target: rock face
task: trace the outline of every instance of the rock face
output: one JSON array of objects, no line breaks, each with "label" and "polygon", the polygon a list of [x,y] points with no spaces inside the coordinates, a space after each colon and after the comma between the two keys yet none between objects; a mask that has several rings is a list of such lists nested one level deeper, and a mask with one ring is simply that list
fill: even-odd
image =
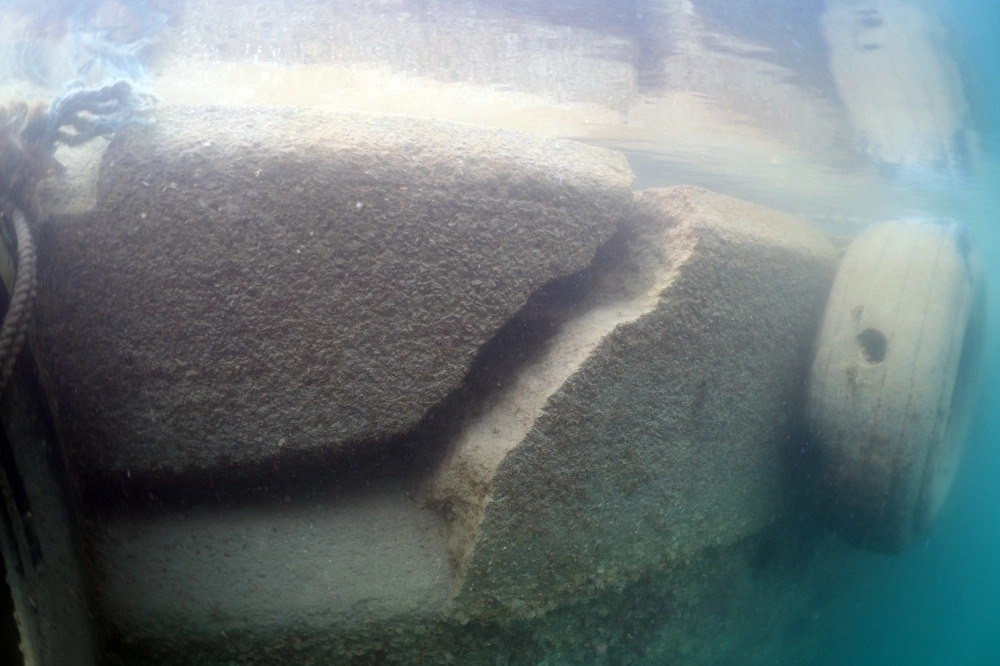
[{"label": "rock face", "polygon": [[638,210],[624,230],[599,253],[594,269],[595,289],[537,359],[527,364],[486,410],[465,426],[429,486],[428,497],[444,509],[450,525],[450,553],[458,569],[457,596],[470,612],[530,615],[571,597],[619,587],[649,571],[756,533],[788,509],[783,474],[803,382],[811,360],[813,339],[835,271],[835,252],[823,235],[800,220],[697,188],[646,191],[638,196]]},{"label": "rock face", "polygon": [[811,590],[843,567],[815,565],[822,526],[801,513],[785,482],[787,452],[816,329],[834,273],[835,251],[820,233],[800,220],[703,190],[676,188],[642,193],[618,232],[602,246],[586,271],[541,287],[479,354],[463,386],[471,404],[443,408],[449,427],[421,429],[412,456],[395,472],[363,474],[342,464],[338,483],[327,474],[270,478],[259,491],[242,484],[221,497],[209,492],[187,504],[160,497],[92,507],[88,538],[97,581],[95,612],[112,647],[110,663],[189,663],[192,653],[218,663],[597,663],[800,663],[811,646],[796,644],[818,629]]},{"label": "rock face", "polygon": [[[97,609],[113,648],[105,663],[127,665],[163,664],[217,663],[246,665],[413,664],[527,665],[543,663],[607,665],[665,663],[704,664],[734,663],[747,664],[806,663],[816,652],[816,632],[828,624],[816,621],[815,588],[833,586],[845,575],[844,557],[832,558],[811,534],[821,529],[782,522],[776,528],[724,548],[710,550],[619,589],[607,590],[539,617],[501,623],[470,621],[447,611],[447,580],[438,585],[433,575],[448,568],[427,560],[425,547],[436,546],[419,519],[403,529],[391,491],[364,511],[371,521],[365,532],[347,531],[356,543],[331,538],[327,528],[343,529],[360,506],[349,499],[340,509],[291,504],[234,511],[184,511],[161,516],[152,521],[110,520],[98,528],[102,580]],[[410,531],[411,542],[385,540]],[[366,560],[360,547],[372,544]],[[367,505],[374,497],[355,498]]]},{"label": "rock face", "polygon": [[[438,616],[448,603],[449,573],[438,516],[415,505],[400,484],[391,482],[339,492],[314,488],[282,496],[258,498],[235,507],[199,506],[103,517],[90,534],[95,565],[101,576],[96,603],[106,627],[123,638],[122,642],[148,641],[150,652],[173,652],[177,655],[223,651],[240,644],[224,663],[277,663],[255,652],[262,638],[274,648],[292,637],[328,646],[367,627],[374,632],[381,626],[413,626]],[[204,645],[195,651],[191,646],[199,641]],[[235,638],[219,640],[218,636],[230,634]],[[296,658],[285,663],[307,663]]]},{"label": "rock face", "polygon": [[162,111],[154,124],[120,132],[104,154],[94,200],[83,198],[48,221],[41,238],[38,311],[40,358],[56,387],[58,417],[84,469],[107,471],[176,471],[256,463],[297,452],[340,451],[403,434],[460,382],[477,350],[546,282],[588,266],[597,247],[611,236],[631,203],[631,173],[622,156],[574,143],[533,139],[512,133],[401,118],[295,110],[198,108]]}]

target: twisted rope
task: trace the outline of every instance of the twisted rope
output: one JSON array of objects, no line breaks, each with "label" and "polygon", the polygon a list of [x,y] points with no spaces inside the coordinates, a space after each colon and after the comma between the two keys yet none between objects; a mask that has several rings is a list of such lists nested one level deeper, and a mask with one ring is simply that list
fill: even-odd
[{"label": "twisted rope", "polygon": [[29,220],[38,218],[37,186],[46,177],[61,168],[54,156],[57,143],[77,146],[95,137],[112,133],[119,127],[133,121],[136,113],[147,105],[148,98],[136,94],[127,82],[121,81],[98,89],[75,89],[55,99],[48,110],[20,102],[0,108],[0,217],[13,232],[17,247],[16,273],[9,307],[0,326],[0,395],[4,389],[13,371],[30,326],[36,287],[36,253]]},{"label": "twisted rope", "polygon": [[26,338],[31,321],[32,309],[36,291],[36,258],[34,242],[26,217],[20,210],[14,209],[10,217],[17,245],[17,259],[15,280],[8,308],[0,328],[0,392],[6,387]]}]

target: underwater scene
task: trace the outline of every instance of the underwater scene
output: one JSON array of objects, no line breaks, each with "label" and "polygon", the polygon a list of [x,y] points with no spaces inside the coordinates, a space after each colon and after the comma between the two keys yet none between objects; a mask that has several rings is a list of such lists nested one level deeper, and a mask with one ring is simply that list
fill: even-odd
[{"label": "underwater scene", "polygon": [[1000,360],[996,314],[1000,305],[1000,4],[971,0],[0,0],[0,666],[361,664],[1000,665]]}]

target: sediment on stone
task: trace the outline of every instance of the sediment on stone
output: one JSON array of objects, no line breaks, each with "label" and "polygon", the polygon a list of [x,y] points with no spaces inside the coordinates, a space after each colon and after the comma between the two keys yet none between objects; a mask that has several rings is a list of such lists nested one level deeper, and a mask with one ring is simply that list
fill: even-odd
[{"label": "sediment on stone", "polygon": [[[465,379],[416,429],[417,442],[401,476],[373,477],[335,489],[318,481],[285,491],[279,483],[262,491],[188,505],[151,502],[146,510],[102,513],[88,542],[102,580],[96,604],[114,652],[138,663],[176,663],[192,650],[244,664],[266,663],[277,656],[301,663],[325,663],[348,656],[360,663],[447,663],[448,655],[467,655],[470,663],[492,663],[518,644],[532,657],[563,655],[568,660],[616,663],[704,652],[683,637],[723,629],[722,611],[733,606],[763,617],[762,604],[773,603],[773,620],[788,609],[767,595],[786,586],[765,579],[787,553],[786,540],[769,537],[791,512],[783,467],[798,385],[837,258],[822,234],[796,219],[693,187],[639,193],[634,212],[585,270],[548,282],[478,352]],[[583,622],[593,627],[593,643],[566,642],[556,627]]]},{"label": "sediment on stone", "polygon": [[593,289],[544,347],[481,412],[464,424],[424,492],[432,504],[442,508],[449,525],[449,550],[458,576],[455,595],[472,612],[530,615],[550,609],[554,601],[618,586],[666,563],[757,531],[785,512],[785,448],[794,428],[797,386],[807,368],[811,345],[837,260],[833,248],[819,231],[795,218],[695,188],[676,188],[640,193],[637,211],[614,240],[602,247],[595,260]]},{"label": "sediment on stone", "polygon": [[[306,622],[266,627],[219,623],[218,616],[203,623],[200,615],[140,631],[119,617],[109,626],[110,664],[186,664],[192,653],[213,661],[249,665],[277,663],[326,664],[347,661],[358,664],[407,663],[446,664],[535,664],[546,659],[556,663],[621,664],[668,663],[794,663],[812,655],[825,626],[816,620],[817,608],[812,589],[834,584],[843,566],[844,550],[822,537],[821,528],[801,514],[775,523],[771,528],[724,547],[706,549],[699,557],[673,563],[618,589],[602,591],[584,600],[564,602],[541,617],[485,622],[447,613],[404,614],[378,621],[339,624],[336,630]],[[224,631],[228,640],[218,641],[218,631]]]},{"label": "sediment on stone", "polygon": [[539,139],[504,131],[398,117],[283,108],[170,108],[159,110],[156,123],[119,132],[98,162],[97,182],[70,178],[49,185],[54,208],[41,236],[37,344],[41,364],[51,383],[60,427],[82,472],[184,474],[260,464],[315,451],[338,454],[403,436],[460,384],[477,352],[543,284],[586,268],[598,247],[612,235],[631,204],[631,172],[621,155],[573,142]]}]

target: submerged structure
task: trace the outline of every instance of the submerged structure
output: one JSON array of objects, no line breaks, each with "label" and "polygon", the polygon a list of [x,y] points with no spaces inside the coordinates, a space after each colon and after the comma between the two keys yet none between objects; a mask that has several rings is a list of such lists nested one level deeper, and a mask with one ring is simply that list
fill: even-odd
[{"label": "submerged structure", "polygon": [[[622,151],[523,131],[281,99],[208,105],[169,89],[204,56],[209,78],[221,69],[261,77],[275,65],[226,48],[207,57],[199,31],[231,6],[223,1],[187,9],[162,67],[168,98],[141,123],[123,123],[112,136],[59,149],[59,167],[35,173],[38,270],[30,343],[2,396],[2,551],[25,664],[503,663],[793,663],[826,632],[822,618],[854,552],[826,533],[827,526],[864,548],[898,552],[928,528],[951,484],[975,387],[983,317],[982,272],[971,241],[957,225],[875,225],[848,246],[811,220],[692,185],[645,187]],[[610,120],[606,92],[659,96],[661,109],[698,99],[683,93],[728,88],[709,72],[781,80],[779,73],[703,49],[712,9],[657,14],[655,24],[690,46],[687,59],[646,39],[638,77],[620,89],[623,57],[606,57],[603,72],[546,109]],[[283,76],[331,75],[309,24],[290,20],[302,49],[278,58],[288,34],[275,34],[272,52]],[[794,117],[791,125],[830,139],[821,152],[833,160],[842,124],[822,96],[807,98],[814,118]],[[552,70],[572,65],[592,27],[570,22],[551,46]],[[837,7],[824,20],[840,65],[848,57],[835,26],[852,18]],[[385,27],[384,17],[358,11],[355,29]],[[436,28],[458,36],[464,14],[455,10]],[[361,59],[365,44],[343,40],[341,60]],[[503,43],[495,24],[485,21],[483,44]],[[881,133],[872,148],[893,159],[890,136]],[[766,121],[766,107],[746,100],[742,111]],[[504,77],[504,72],[475,69],[469,79]],[[464,95],[457,88],[423,82],[439,94]],[[850,113],[867,118],[863,101],[851,98]],[[624,37],[610,30],[601,44],[620,45]],[[839,86],[850,68],[833,68]]]}]

